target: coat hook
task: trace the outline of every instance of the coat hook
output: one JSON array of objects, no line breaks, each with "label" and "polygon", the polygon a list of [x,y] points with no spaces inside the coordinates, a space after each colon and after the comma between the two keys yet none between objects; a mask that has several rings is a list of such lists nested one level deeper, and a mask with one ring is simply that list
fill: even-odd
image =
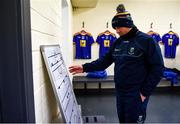
[{"label": "coat hook", "polygon": [[153,26],[153,22],[151,22],[150,27],[152,30]]},{"label": "coat hook", "polygon": [[170,23],[170,29],[172,29],[172,23]]},{"label": "coat hook", "polygon": [[106,28],[108,28],[108,23],[109,25],[108,21],[106,24]]},{"label": "coat hook", "polygon": [[83,20],[82,24],[82,28],[84,28],[84,24],[85,24]]}]

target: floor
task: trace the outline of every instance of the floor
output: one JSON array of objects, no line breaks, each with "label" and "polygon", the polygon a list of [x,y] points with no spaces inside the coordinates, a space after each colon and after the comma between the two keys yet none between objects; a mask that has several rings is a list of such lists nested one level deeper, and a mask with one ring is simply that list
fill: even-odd
[{"label": "floor", "polygon": [[[147,112],[147,117],[146,122],[151,123],[180,123],[180,87],[173,88],[169,87],[165,87],[167,88],[157,88],[152,95],[149,102]],[[118,122],[115,104],[115,96],[111,89],[111,92],[107,92],[102,91],[101,93],[95,92],[76,92],[76,96],[78,104],[80,104],[82,108],[82,115],[85,116],[103,115],[104,116],[107,123],[116,123]]]}]

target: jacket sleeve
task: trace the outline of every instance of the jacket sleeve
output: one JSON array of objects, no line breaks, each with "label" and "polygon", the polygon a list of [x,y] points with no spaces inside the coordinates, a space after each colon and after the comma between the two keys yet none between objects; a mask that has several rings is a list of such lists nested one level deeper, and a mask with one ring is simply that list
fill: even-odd
[{"label": "jacket sleeve", "polygon": [[107,55],[103,56],[96,60],[91,62],[92,63],[86,63],[82,65],[83,67],[83,72],[89,72],[96,71],[100,71],[104,70],[108,67],[113,63],[112,53],[115,45],[115,42],[109,49],[109,51],[105,54]]},{"label": "jacket sleeve", "polygon": [[146,78],[145,81],[141,87],[140,91],[143,96],[150,96],[152,92],[155,88],[161,79],[163,74],[164,63],[163,60],[160,48],[157,42],[155,41],[151,38],[149,38],[147,42],[147,46],[145,52],[146,66],[148,69],[149,70]]}]

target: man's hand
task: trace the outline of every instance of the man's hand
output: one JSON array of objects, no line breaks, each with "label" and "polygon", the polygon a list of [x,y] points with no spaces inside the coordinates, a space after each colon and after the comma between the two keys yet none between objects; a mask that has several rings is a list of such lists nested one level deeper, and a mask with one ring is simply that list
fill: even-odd
[{"label": "man's hand", "polygon": [[74,75],[79,73],[83,73],[83,67],[80,65],[76,65],[74,66],[70,66],[69,68],[69,72],[73,74]]},{"label": "man's hand", "polygon": [[146,98],[147,97],[143,96],[140,92],[141,99],[143,103],[144,101]]}]

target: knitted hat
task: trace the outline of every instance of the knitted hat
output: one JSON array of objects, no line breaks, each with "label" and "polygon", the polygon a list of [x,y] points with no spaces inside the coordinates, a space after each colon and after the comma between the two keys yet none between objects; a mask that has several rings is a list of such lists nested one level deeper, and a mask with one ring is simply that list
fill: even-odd
[{"label": "knitted hat", "polygon": [[125,8],[123,4],[119,4],[117,8],[116,9],[117,12],[115,16],[113,17],[112,22],[112,26],[115,30],[116,27],[126,27],[130,28],[134,26],[133,21],[129,12],[125,10]]}]

